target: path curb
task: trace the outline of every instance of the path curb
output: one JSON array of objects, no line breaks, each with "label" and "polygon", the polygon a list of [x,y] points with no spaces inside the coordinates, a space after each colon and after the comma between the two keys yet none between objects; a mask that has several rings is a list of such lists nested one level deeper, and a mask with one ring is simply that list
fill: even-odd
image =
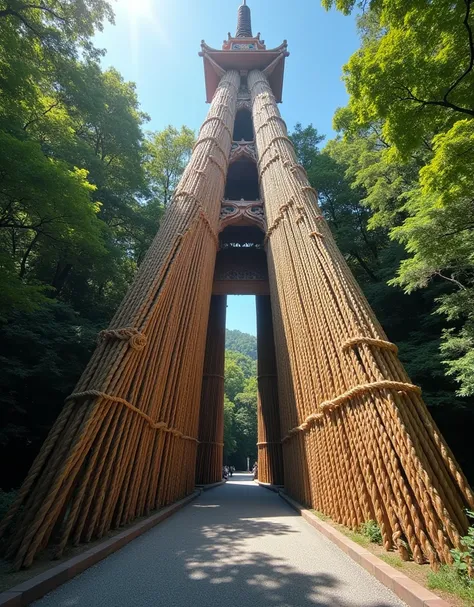
[{"label": "path curb", "polygon": [[214,483],[203,485],[196,485],[196,487],[198,490],[207,491],[211,489],[215,488],[222,485],[226,483],[227,481],[224,480]]},{"label": "path curb", "polygon": [[281,485],[275,485],[270,483],[266,483],[262,482],[255,478],[255,482],[260,486],[266,489],[270,490],[279,494],[281,490],[282,492],[283,486]]},{"label": "path curb", "polygon": [[448,603],[404,574],[389,565],[345,536],[329,524],[320,519],[280,490],[279,495],[312,526],[338,546],[343,551],[395,594],[410,607],[452,607]]},{"label": "path curb", "polygon": [[37,600],[105,558],[166,519],[195,499],[202,493],[199,489],[185,498],[161,510],[155,514],[85,552],[22,583],[0,594],[0,607],[24,607]]}]

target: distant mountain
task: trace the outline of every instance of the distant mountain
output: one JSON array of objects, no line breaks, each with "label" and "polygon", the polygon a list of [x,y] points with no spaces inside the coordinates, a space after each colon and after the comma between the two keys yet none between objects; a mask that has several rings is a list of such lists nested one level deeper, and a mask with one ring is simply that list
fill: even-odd
[{"label": "distant mountain", "polygon": [[236,351],[246,355],[255,360],[257,360],[257,340],[255,336],[236,330],[230,330],[226,329],[226,349]]}]

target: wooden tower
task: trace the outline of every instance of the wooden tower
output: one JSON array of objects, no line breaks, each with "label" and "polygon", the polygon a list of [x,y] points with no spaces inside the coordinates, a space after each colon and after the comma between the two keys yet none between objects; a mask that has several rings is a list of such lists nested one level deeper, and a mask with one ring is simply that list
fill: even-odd
[{"label": "wooden tower", "polygon": [[193,492],[195,482],[208,483],[221,479],[223,436],[223,400],[226,294],[253,294],[257,295],[259,472],[260,481],[283,485],[292,497],[353,528],[372,518],[380,525],[386,549],[397,548],[405,559],[411,555],[416,561],[447,562],[467,524],[464,507],[474,505],[471,490],[421,398],[419,388],[412,384],[397,357],[397,347],[388,341],[335,244],[303,168],[298,163],[277,104],[281,101],[287,43],[270,50],[251,30],[250,9],[245,3],[239,9],[237,35],[228,37],[220,51],[201,43],[209,113],[201,128],[191,158],[156,237],[131,288],[108,329],[100,334],[96,351],[48,437],[1,528],[9,537],[8,555],[18,567],[29,566],[38,552],[52,542],[60,555],[67,543],[86,542]]}]

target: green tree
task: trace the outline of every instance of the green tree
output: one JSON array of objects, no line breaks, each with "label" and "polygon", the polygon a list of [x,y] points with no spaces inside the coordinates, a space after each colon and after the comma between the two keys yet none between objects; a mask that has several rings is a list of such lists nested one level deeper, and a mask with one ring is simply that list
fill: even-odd
[{"label": "green tree", "polygon": [[297,123],[291,135],[291,139],[295,149],[298,159],[308,172],[311,170],[319,152],[319,145],[325,138],[325,136],[319,134],[316,128],[311,124],[304,128],[301,123]]},{"label": "green tree", "polygon": [[[115,69],[101,70],[99,59],[103,53],[93,47],[92,36],[112,14],[109,4],[101,0],[76,0],[59,3],[51,0],[30,4],[16,0],[0,0],[0,255],[0,303],[1,411],[0,460],[14,459],[19,465],[1,470],[0,483],[19,484],[40,444],[87,362],[98,332],[108,323],[125,293],[156,231],[167,200],[157,194],[155,176],[146,169],[151,153],[161,153],[160,148],[144,140],[143,127],[148,118],[140,109],[134,83],[126,82]],[[191,132],[185,128],[171,133],[162,146],[186,147],[183,138]],[[184,167],[185,151],[179,166],[170,148],[169,153],[172,179],[177,180]],[[150,142],[160,140],[159,134],[150,134]]]},{"label": "green tree", "polygon": [[255,336],[236,330],[232,330],[226,329],[226,350],[230,350],[238,352],[247,356],[253,360],[257,360],[257,340]]},{"label": "green tree", "polygon": [[243,371],[239,365],[235,360],[229,359],[226,351],[225,372],[225,393],[229,400],[233,402],[235,395],[242,391],[245,383],[245,376]]},{"label": "green tree", "polygon": [[[406,253],[391,284],[401,286],[407,293],[442,282],[446,284],[436,303],[437,310],[445,316],[442,349],[448,371],[458,382],[460,396],[474,395],[474,383],[472,370],[474,262],[474,211],[472,203],[474,180],[471,157],[474,128],[474,47],[472,2],[468,0],[412,3],[407,0],[372,0],[364,3],[365,11],[359,20],[362,43],[361,49],[351,57],[344,69],[346,85],[350,95],[348,108],[337,113],[334,124],[343,132],[347,143],[365,150],[365,167],[361,158],[352,161],[352,171],[355,183],[366,183],[368,196],[364,200],[374,213],[368,226],[386,229],[389,237],[403,245]],[[362,5],[351,0],[323,0],[323,6],[333,6],[346,13]]]},{"label": "green tree", "polygon": [[170,204],[172,196],[182,174],[188,163],[195,140],[194,131],[183,125],[180,130],[169,126],[162,131],[149,134],[145,148],[146,157],[145,168],[153,197],[158,200],[160,204],[166,207]]},{"label": "green tree", "polygon": [[245,382],[244,391],[235,396],[235,434],[237,446],[237,454],[244,465],[248,456],[251,461],[251,465],[257,458],[257,408],[257,378],[252,376]]},{"label": "green tree", "polygon": [[[365,3],[366,11],[360,20],[363,47],[350,58],[344,69],[346,83],[350,96],[349,106],[358,125],[365,126],[382,119],[384,137],[396,145],[399,151],[406,154],[426,143],[429,147],[433,135],[448,130],[459,120],[474,118],[474,74],[472,25],[474,18],[470,0],[430,2],[426,0],[414,3],[409,0],[373,0]],[[355,4],[354,0],[323,0],[323,6],[330,7],[334,5],[345,13],[352,10]]]},{"label": "green tree", "polygon": [[51,301],[32,312],[14,311],[9,316],[9,322],[1,325],[0,354],[0,365],[2,369],[0,376],[0,457],[3,461],[13,461],[13,466],[3,466],[0,478],[3,488],[9,489],[18,485],[26,474],[31,463],[63,405],[64,399],[70,392],[86,364],[96,343],[97,326],[81,317],[69,305],[55,301]]},{"label": "green tree", "polygon": [[[4,261],[0,276],[0,282],[7,284],[13,277],[16,289],[11,287],[0,298],[0,315],[4,315],[12,307],[22,307],[26,293],[32,294],[32,286],[27,283],[28,276],[34,275],[35,266],[54,250],[61,255],[66,263],[82,264],[89,256],[102,256],[105,252],[102,241],[102,227],[97,215],[101,206],[90,199],[95,188],[87,180],[87,172],[83,169],[70,170],[65,162],[46,158],[37,143],[19,140],[8,134],[0,132],[0,164],[3,168],[0,186],[0,240]],[[36,293],[45,293],[44,289],[37,288]]]},{"label": "green tree", "polygon": [[62,51],[67,43],[73,44],[73,50],[79,45],[88,45],[89,41],[96,29],[101,29],[104,19],[113,20],[113,13],[109,4],[103,0],[78,0],[59,3],[49,0],[43,0],[37,3],[32,3],[15,0],[2,0],[0,11],[0,18],[12,26],[21,30],[23,35],[27,35],[39,39],[44,46],[55,43],[61,47],[51,46],[54,52]]},{"label": "green tree", "polygon": [[340,141],[330,141],[322,152],[317,145],[324,139],[311,124],[304,129],[301,124],[297,124],[290,137],[294,143],[298,158],[307,171],[310,182],[318,191],[319,205],[338,243],[339,248],[357,276],[362,271],[369,280],[376,281],[375,269],[381,233],[370,233],[367,227],[371,212],[362,204],[363,189],[352,184],[346,177],[347,168],[340,158]]},{"label": "green tree", "polygon": [[2,94],[0,105],[0,125],[9,129],[26,129],[38,119],[56,107],[57,99],[51,98],[63,94],[63,75],[67,74],[71,65],[77,62],[78,57],[82,57],[85,61],[96,61],[102,53],[96,50],[91,43],[91,39],[97,29],[102,29],[104,20],[113,21],[113,13],[109,3],[102,0],[77,0],[58,3],[54,0],[44,0],[34,3],[24,2],[17,0],[1,0],[0,5],[0,88]]},{"label": "green tree", "polygon": [[[440,353],[440,337],[446,330],[446,322],[442,315],[432,313],[448,297],[451,310],[467,310],[466,302],[462,301],[457,309],[452,298],[467,295],[467,290],[453,289],[449,281],[439,279],[430,281],[424,288],[405,293],[396,285],[391,282],[408,255],[399,241],[389,237],[391,226],[399,226],[407,215],[398,200],[407,200],[409,193],[418,183],[420,167],[419,154],[407,161],[394,161],[389,144],[382,139],[378,125],[355,132],[351,131],[351,114],[345,109],[336,115],[340,125],[344,125],[344,136],[331,140],[321,152],[315,145],[310,164],[307,169],[310,182],[319,192],[320,207],[330,226],[337,243],[390,339],[398,344],[400,358],[414,382],[422,386],[427,403],[468,474],[474,473],[467,443],[456,439],[456,428],[472,426],[474,419],[462,401],[454,395],[455,383],[446,375],[443,360],[447,355],[456,356],[465,373],[469,373],[469,335],[452,332],[450,343],[458,350],[450,354],[443,346]],[[459,356],[460,352],[466,354],[466,360]],[[307,129],[300,129],[300,136]]]},{"label": "green tree", "polygon": [[[234,351],[226,350],[225,371],[224,429],[224,449],[225,461],[234,465],[239,469],[246,469],[246,458],[250,457],[254,462],[257,456],[257,391],[256,362],[246,355]],[[242,333],[238,338],[247,337],[252,337]]]},{"label": "green tree", "polygon": [[149,132],[144,143],[143,156],[143,167],[147,188],[146,203],[139,206],[139,213],[142,219],[143,231],[138,240],[140,244],[137,256],[138,262],[142,260],[156,233],[157,228],[165,209],[169,205],[176,187],[185,169],[191,154],[194,142],[194,132],[184,125],[179,130],[169,125],[163,131]]},{"label": "green tree", "polygon": [[[235,363],[241,370],[245,379],[249,379],[251,377],[256,375],[256,361],[252,359],[248,356],[239,352],[230,350],[226,350],[226,362],[231,363]],[[243,385],[240,385],[240,391],[242,391]]]},{"label": "green tree", "polygon": [[459,395],[464,396],[474,395],[473,347],[474,343],[474,215],[472,191],[474,186],[471,153],[474,148],[474,120],[460,120],[446,133],[436,136],[433,140],[434,155],[431,161],[420,170],[419,185],[411,191],[403,208],[407,214],[405,221],[391,230],[392,237],[403,243],[411,255],[401,263],[397,276],[391,283],[401,285],[408,292],[424,286],[439,278],[452,284],[454,289],[438,298],[439,311],[455,324],[444,330],[442,348],[450,374],[457,379],[460,386]]},{"label": "green tree", "polygon": [[[145,223],[141,213],[141,200],[146,192],[141,160],[142,124],[146,117],[139,111],[134,86],[125,82],[115,70],[101,71],[97,61],[61,57],[60,69],[52,59],[43,61],[33,53],[27,60],[38,65],[37,77],[25,92],[25,101],[9,106],[7,94],[0,100],[0,116],[4,116],[3,136],[16,139],[2,157],[5,176],[14,175],[18,164],[18,146],[25,145],[25,151],[35,149],[34,161],[38,167],[43,157],[43,167],[62,169],[63,178],[58,178],[57,193],[63,186],[66,194],[73,189],[80,176],[89,183],[88,200],[78,195],[65,216],[58,207],[56,215],[61,221],[53,221],[50,213],[40,220],[43,233],[45,223],[51,226],[49,237],[22,230],[20,240],[17,232],[10,237],[12,257],[21,257],[26,250],[30,269],[35,259],[34,272],[23,273],[26,283],[36,279],[52,287],[54,292],[69,297],[63,290],[72,287],[73,295],[86,299],[91,288],[107,292],[110,280],[118,284],[124,275],[128,284],[136,265],[138,255],[136,251]],[[22,166],[23,181],[10,179],[4,198],[23,200],[23,190],[41,186],[36,181],[40,171],[27,163]],[[67,229],[83,207],[85,213],[91,202],[100,222],[88,229]],[[84,246],[66,247],[51,232],[62,225],[76,241],[81,238]],[[81,281],[84,288],[76,290],[69,284],[74,273],[80,277],[82,268],[87,268],[88,280]],[[28,208],[19,209],[25,223],[36,226],[35,218],[28,217]],[[101,247],[97,247],[97,228],[100,223]],[[89,302],[83,301],[84,310],[90,308]],[[52,196],[50,207],[57,206],[56,201]],[[70,185],[65,184],[65,176],[69,176]],[[65,195],[62,205],[68,203]],[[122,295],[127,288],[123,283]],[[29,192],[25,202],[31,199]]]},{"label": "green tree", "polygon": [[235,435],[234,421],[235,413],[235,406],[228,398],[226,394],[224,397],[224,463],[228,463],[231,456],[235,453],[237,446]]}]

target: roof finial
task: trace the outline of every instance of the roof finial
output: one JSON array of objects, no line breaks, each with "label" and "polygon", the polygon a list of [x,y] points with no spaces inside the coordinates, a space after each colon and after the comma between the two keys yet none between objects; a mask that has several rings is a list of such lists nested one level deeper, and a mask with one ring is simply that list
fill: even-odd
[{"label": "roof finial", "polygon": [[251,20],[251,14],[250,9],[247,5],[246,0],[243,0],[243,4],[239,7],[238,14],[238,20],[236,36],[238,38],[249,38],[253,37],[252,35]]}]

